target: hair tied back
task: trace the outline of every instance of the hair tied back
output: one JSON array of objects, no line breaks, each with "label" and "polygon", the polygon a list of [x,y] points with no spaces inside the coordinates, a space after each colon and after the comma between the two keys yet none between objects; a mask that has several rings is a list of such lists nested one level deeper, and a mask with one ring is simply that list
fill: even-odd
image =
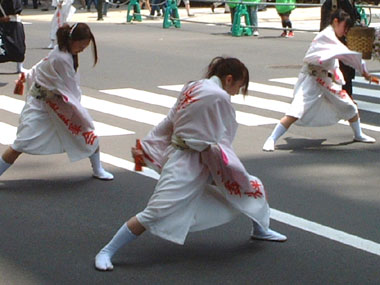
[{"label": "hair tied back", "polygon": [[77,27],[78,23],[75,23],[71,28],[69,34],[69,38],[72,38],[72,34],[76,27]]}]

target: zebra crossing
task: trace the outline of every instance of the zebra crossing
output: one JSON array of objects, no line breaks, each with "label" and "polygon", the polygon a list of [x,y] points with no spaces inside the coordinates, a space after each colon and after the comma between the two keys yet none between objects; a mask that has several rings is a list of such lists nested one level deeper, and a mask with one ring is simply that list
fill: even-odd
[{"label": "zebra crossing", "polygon": [[[240,106],[251,107],[282,114],[287,110],[291,101],[292,93],[292,88],[278,86],[273,84],[295,85],[296,78],[279,78],[269,80],[270,84],[250,82],[249,91],[255,93],[245,97],[239,95],[231,97],[236,109]],[[317,223],[271,208],[271,219],[275,220],[349,246],[380,256],[380,244],[360,237],[355,236]],[[93,97],[86,95],[82,95],[82,103],[85,108],[104,114],[152,126],[157,125],[167,114],[149,111],[131,106]],[[131,88],[108,89],[99,91],[108,95],[126,99],[132,102],[144,103],[148,106],[157,106],[169,109],[176,102],[176,97],[164,94],[168,92],[179,91],[183,85],[165,85],[157,87],[163,90],[162,94]],[[241,111],[237,111],[237,119],[240,124],[250,127],[277,123],[278,119]],[[24,105],[24,99],[0,94],[0,111],[15,114],[20,114]],[[94,121],[98,136],[117,136],[134,134],[136,130],[130,130],[104,123]],[[134,171],[134,163],[122,158],[101,152],[101,161],[129,171]],[[0,144],[6,145],[12,143],[16,135],[17,126],[0,121]],[[379,104],[364,101],[359,105],[359,109],[364,108],[380,114]],[[380,97],[380,89],[366,88],[361,85],[354,92],[365,90],[364,94],[371,94],[374,99]],[[159,174],[145,167],[139,174],[158,180]],[[380,127],[366,124],[362,124],[363,128],[370,129],[380,133]],[[358,82],[362,81],[359,77]]]},{"label": "zebra crossing", "polygon": [[[249,83],[249,96],[236,95],[232,97],[232,102],[236,107],[237,120],[239,124],[250,127],[265,125],[276,124],[278,119],[264,116],[248,112],[239,111],[239,106],[251,107],[257,109],[274,112],[282,114],[286,112],[289,107],[293,93],[293,87],[296,82],[297,78],[293,77],[287,78],[278,78],[270,79],[268,84],[253,82]],[[105,114],[153,126],[157,125],[168,113],[158,113],[131,106],[89,96],[83,94],[82,99],[82,103],[85,108]],[[148,106],[156,106],[163,107],[168,109],[172,107],[176,100],[175,96],[164,94],[170,92],[179,92],[183,87],[182,83],[177,85],[161,85],[157,87],[164,92],[157,93],[131,88],[120,88],[116,89],[98,90],[106,95],[127,99],[132,102],[144,103]],[[380,103],[365,101],[366,97],[374,99],[380,99],[380,87],[368,85],[362,77],[358,77],[354,83],[354,95],[356,96],[359,109],[375,113],[380,114]],[[15,114],[20,114],[24,105],[24,98],[17,98],[5,95],[0,95],[0,110]],[[134,134],[135,131],[96,121],[94,123],[99,136],[117,136]],[[6,145],[12,143],[16,135],[17,126],[8,124],[4,122],[0,122],[0,144]],[[380,132],[380,127],[378,126],[363,124],[363,128],[378,132]],[[275,84],[288,85],[289,87],[280,86]],[[341,122],[343,125],[347,122]]]}]

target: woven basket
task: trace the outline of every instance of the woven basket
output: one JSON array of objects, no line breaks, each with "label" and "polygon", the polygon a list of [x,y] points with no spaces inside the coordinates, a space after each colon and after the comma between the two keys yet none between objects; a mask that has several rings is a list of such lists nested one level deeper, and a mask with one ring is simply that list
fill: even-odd
[{"label": "woven basket", "polygon": [[375,30],[376,29],[367,27],[358,26],[356,27],[352,27],[347,34],[346,38],[347,40],[347,45],[349,49],[362,53],[362,58],[365,59],[371,59],[372,53],[373,44],[375,36]]}]

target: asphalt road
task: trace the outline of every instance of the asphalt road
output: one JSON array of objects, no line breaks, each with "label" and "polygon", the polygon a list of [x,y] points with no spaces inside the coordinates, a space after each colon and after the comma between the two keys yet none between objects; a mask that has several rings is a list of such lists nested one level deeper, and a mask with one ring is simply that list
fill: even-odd
[{"label": "asphalt road", "polygon": [[[91,178],[91,168],[87,160],[71,164],[64,154],[47,156],[22,155],[17,161],[0,179],[0,284],[379,284],[380,247],[379,144],[352,143],[352,133],[349,127],[341,124],[323,128],[303,128],[294,126],[278,141],[278,149],[273,153],[261,152],[262,144],[284,112],[272,110],[279,103],[290,103],[292,98],[284,96],[292,89],[291,83],[298,74],[304,54],[315,34],[298,32],[293,39],[278,38],[279,31],[262,30],[259,37],[230,37],[227,27],[184,23],[180,29],[162,29],[160,23],[144,21],[132,24],[108,23],[89,23],[96,37],[99,54],[99,64],[92,68],[91,51],[86,51],[80,58],[81,87],[85,96],[83,100],[95,121],[106,125],[101,141],[104,164],[116,177],[113,182],[103,182]],[[147,233],[119,252],[114,259],[115,271],[106,273],[95,271],[93,264],[94,256],[126,219],[144,208],[154,188],[156,179],[129,171],[131,156],[129,151],[136,138],[143,137],[157,121],[149,122],[147,113],[140,116],[127,106],[152,112],[158,117],[167,114],[166,102],[177,97],[176,86],[202,77],[209,60],[218,55],[236,56],[247,64],[253,84],[248,97],[274,100],[266,106],[249,106],[247,102],[235,105],[237,111],[259,116],[256,126],[252,117],[241,123],[234,146],[249,172],[261,178],[265,185],[273,215],[272,228],[288,236],[287,243],[249,242],[250,222],[244,217],[217,228],[190,234],[184,246],[179,246],[160,239]],[[13,95],[15,63],[0,64],[0,121],[5,129],[17,127],[19,106],[24,98]],[[29,68],[47,53],[49,23],[36,19],[25,25],[27,40],[27,56],[24,67]],[[378,112],[362,110],[362,121],[366,126],[365,132],[380,141]],[[380,103],[373,88],[374,96],[355,95],[358,100],[371,103],[374,109]],[[0,136],[0,152],[5,150],[9,134],[4,132]],[[378,62],[369,61],[370,71],[379,72]],[[141,102],[146,95],[149,102]],[[151,101],[156,96],[159,102]]]}]

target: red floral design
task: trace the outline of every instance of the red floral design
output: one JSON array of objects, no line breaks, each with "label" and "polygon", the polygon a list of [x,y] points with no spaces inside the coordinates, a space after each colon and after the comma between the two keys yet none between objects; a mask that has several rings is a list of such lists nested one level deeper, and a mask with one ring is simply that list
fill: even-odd
[{"label": "red floral design", "polygon": [[199,99],[194,99],[194,97],[192,94],[195,89],[200,85],[198,84],[196,84],[190,88],[183,93],[182,96],[185,98],[181,98],[181,99],[177,107],[177,111],[184,109],[191,104],[197,101],[199,101]]}]

